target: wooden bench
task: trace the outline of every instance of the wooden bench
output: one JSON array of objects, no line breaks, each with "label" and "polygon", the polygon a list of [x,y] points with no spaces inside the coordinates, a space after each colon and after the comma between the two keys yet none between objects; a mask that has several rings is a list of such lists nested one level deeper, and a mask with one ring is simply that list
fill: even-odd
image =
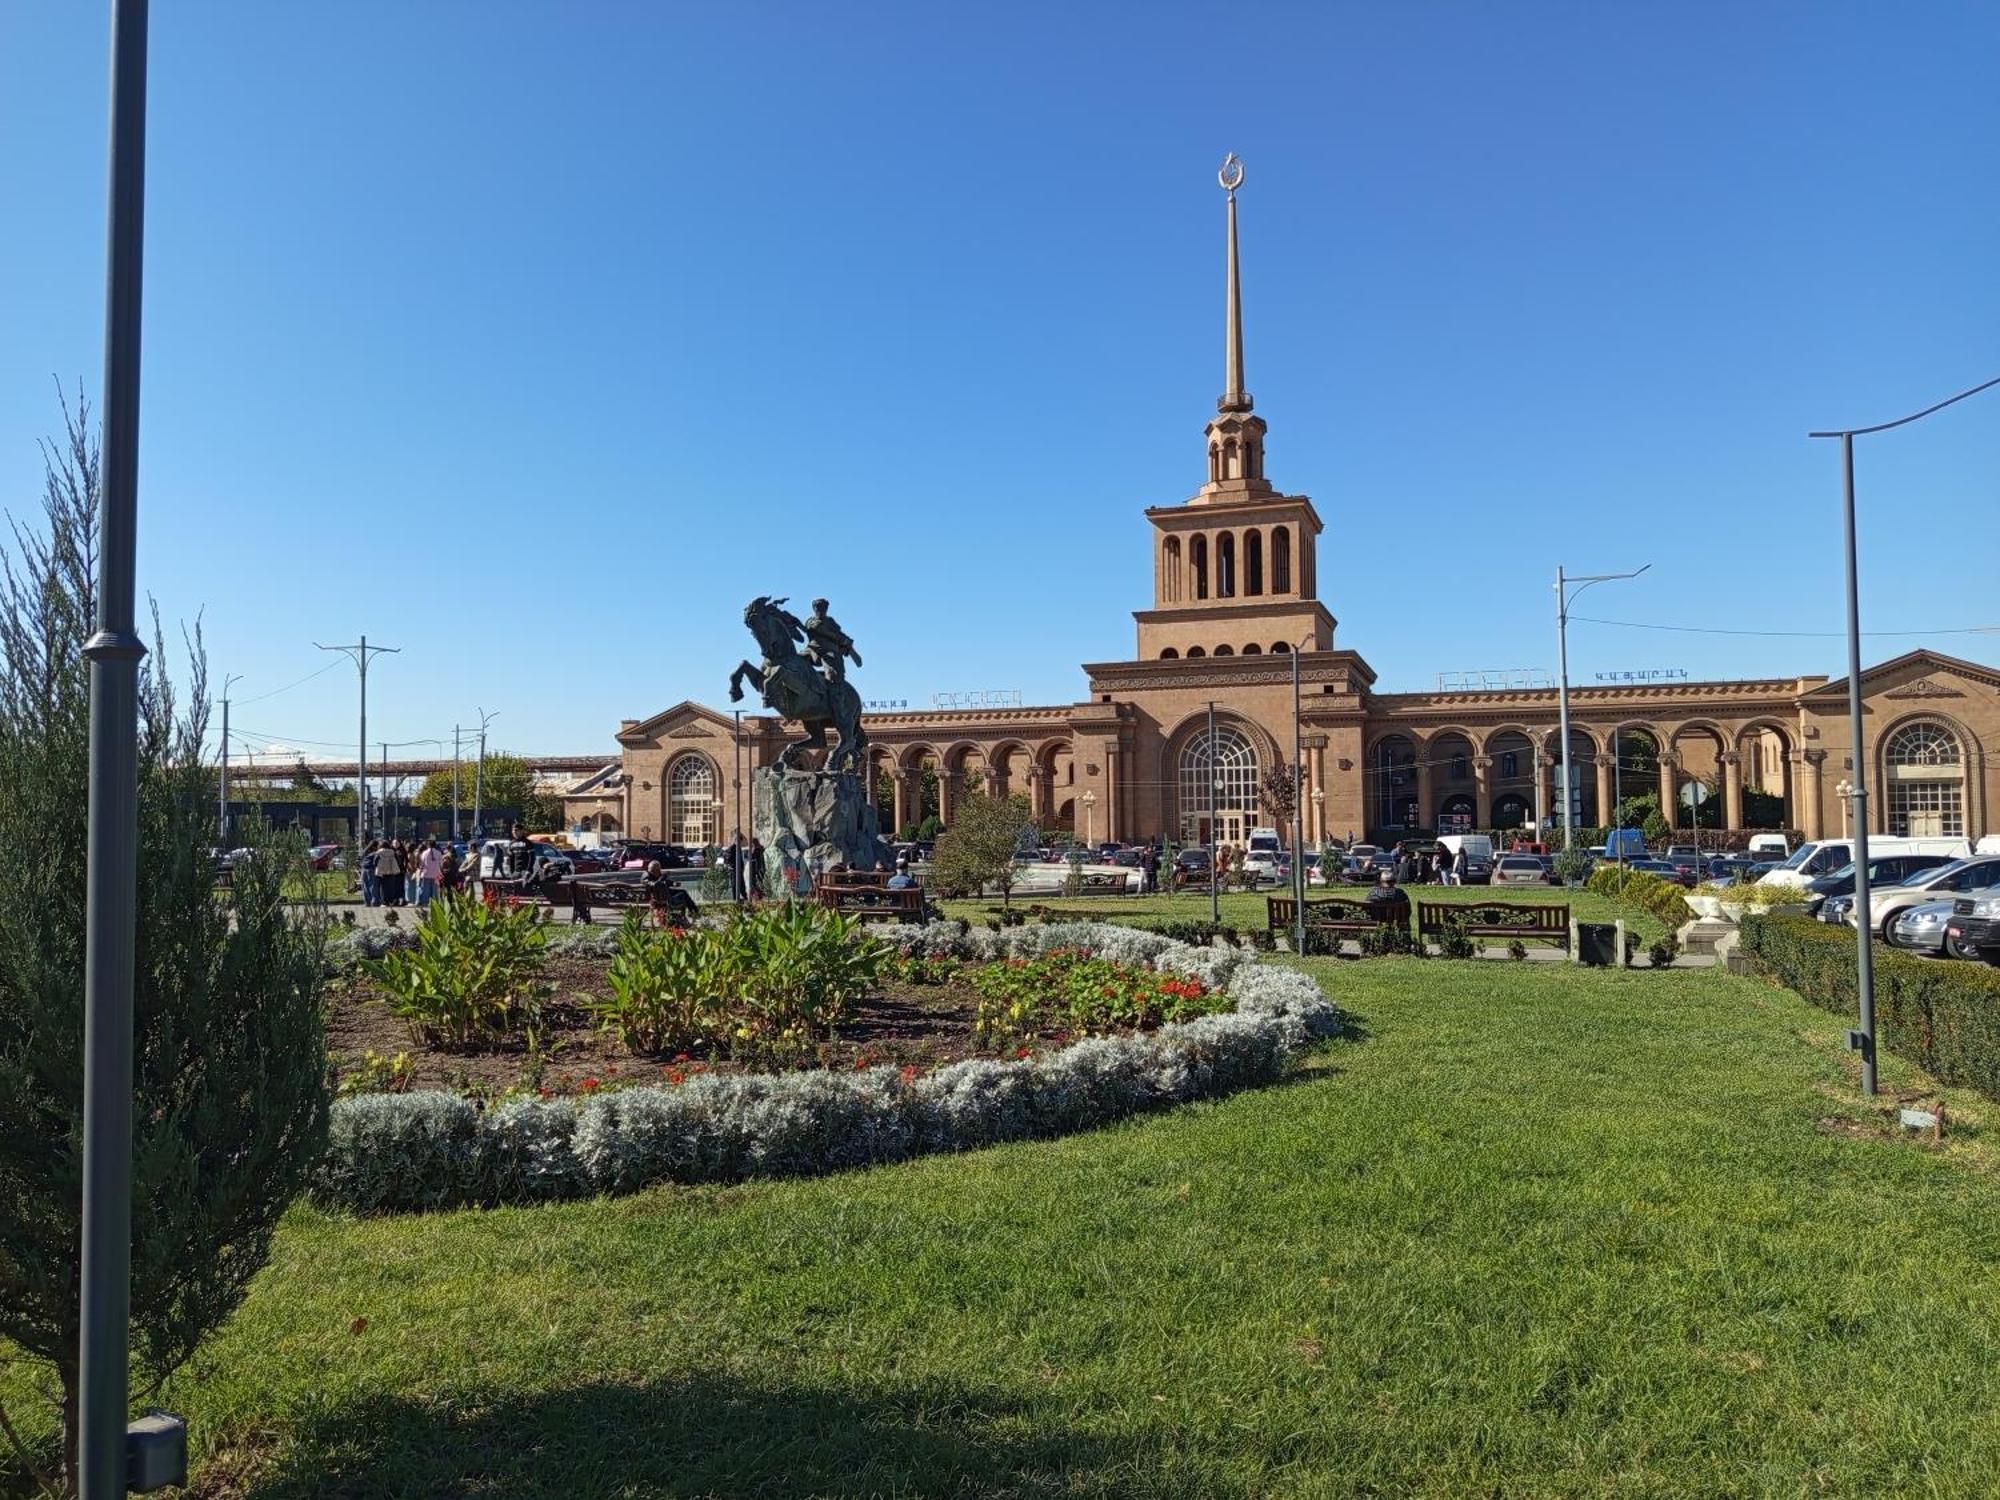
[{"label": "wooden bench", "polygon": [[1463,924],[1467,934],[1476,940],[1488,938],[1555,943],[1567,947],[1570,940],[1570,907],[1566,904],[1481,901],[1470,903],[1444,902],[1420,902],[1417,907],[1419,940],[1442,939],[1447,925],[1455,921]]},{"label": "wooden bench", "polygon": [[823,908],[868,920],[922,923],[925,917],[925,895],[920,885],[890,889],[885,872],[850,872],[822,876],[813,887],[814,900]]},{"label": "wooden bench", "polygon": [[1082,895],[1125,895],[1130,889],[1130,879],[1125,873],[1097,872],[1080,872],[1080,889],[1078,893]]},{"label": "wooden bench", "polygon": [[[1371,904],[1365,900],[1323,896],[1305,901],[1304,922],[1307,952],[1337,953],[1339,943],[1349,937],[1364,939],[1384,927],[1398,928],[1407,934],[1409,902]],[[1294,897],[1267,896],[1267,933],[1273,938],[1294,934],[1299,913]]]}]

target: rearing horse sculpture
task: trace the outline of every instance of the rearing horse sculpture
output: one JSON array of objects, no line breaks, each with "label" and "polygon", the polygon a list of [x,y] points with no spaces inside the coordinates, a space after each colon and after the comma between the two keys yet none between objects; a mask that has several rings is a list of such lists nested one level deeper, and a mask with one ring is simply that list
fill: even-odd
[{"label": "rearing horse sculpture", "polygon": [[805,737],[787,746],[776,759],[780,767],[793,770],[796,751],[827,748],[826,730],[832,726],[840,742],[827,758],[827,770],[863,771],[866,737],[861,725],[861,703],[855,688],[846,682],[832,683],[797,648],[805,633],[800,621],[782,606],[786,600],[760,596],[746,606],[743,619],[763,650],[762,666],[743,659],[730,676],[730,700],[741,701],[744,677],[757,680],[764,704],[784,718],[798,721],[807,731]]}]

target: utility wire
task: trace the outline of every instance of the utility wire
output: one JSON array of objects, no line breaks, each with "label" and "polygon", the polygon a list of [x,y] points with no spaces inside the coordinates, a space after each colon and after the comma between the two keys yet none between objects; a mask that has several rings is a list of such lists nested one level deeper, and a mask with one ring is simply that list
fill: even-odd
[{"label": "utility wire", "polygon": [[[1845,639],[1845,631],[1810,631],[1750,630],[1680,625],[1651,622],[1637,622],[1571,615],[1571,622],[1590,623],[1627,628],[1647,629],[1681,633],[1697,633],[1727,636],[1777,638],[1822,638]],[[1875,637],[1902,637],[1948,635],[2000,635],[2000,624],[1925,630],[1863,631],[1863,635]]]},{"label": "utility wire", "polygon": [[257,703],[289,691],[321,676],[338,666],[338,661],[330,663],[318,670],[285,686],[247,699],[233,700],[239,707]]}]

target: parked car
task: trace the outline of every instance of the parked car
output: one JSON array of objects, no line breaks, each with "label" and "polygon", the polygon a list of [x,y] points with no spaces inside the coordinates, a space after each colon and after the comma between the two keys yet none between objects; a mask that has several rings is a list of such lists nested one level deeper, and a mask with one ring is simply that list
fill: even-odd
[{"label": "parked car", "polygon": [[1176,889],[1196,885],[1206,885],[1211,878],[1212,860],[1211,851],[1205,847],[1182,848],[1175,856],[1171,876],[1171,886]]},{"label": "parked car", "polygon": [[1651,874],[1670,881],[1692,887],[1697,882],[1688,868],[1662,859],[1629,860],[1624,868],[1630,871]]},{"label": "parked car", "polygon": [[1490,882],[1495,887],[1513,885],[1547,885],[1550,874],[1539,856],[1525,854],[1505,854],[1493,866]]},{"label": "parked car", "polygon": [[343,846],[337,843],[320,843],[312,846],[307,853],[312,869],[316,871],[327,871],[343,868],[342,854]]},{"label": "parked car", "polygon": [[[1945,856],[1929,854],[1899,854],[1869,859],[1869,876],[1871,887],[1885,887],[1899,884],[1927,870],[1939,867],[1949,862]],[[1831,873],[1815,878],[1805,886],[1806,913],[1826,921],[1843,920],[1824,915],[1826,905],[1832,898],[1852,896],[1855,884],[1855,865],[1850,863]]]},{"label": "parked car", "polygon": [[1961,896],[1954,899],[1952,914],[1947,925],[1947,937],[1960,951],[1979,958],[1990,965],[2000,965],[2000,895],[1989,894],[1980,896]]},{"label": "parked car", "polygon": [[1893,915],[1887,926],[1886,939],[1893,946],[1938,957],[1978,959],[1978,951],[1961,937],[1952,934],[1955,899],[1924,902],[1905,908]]},{"label": "parked car", "polygon": [[[1962,895],[1980,896],[2000,888],[2000,856],[1987,856],[1953,861],[1935,869],[1919,873],[1902,884],[1871,893],[1869,918],[1879,934],[1888,940],[1895,917],[1903,911],[1928,901],[1950,900]],[[1851,897],[1846,921],[1855,926]]]}]

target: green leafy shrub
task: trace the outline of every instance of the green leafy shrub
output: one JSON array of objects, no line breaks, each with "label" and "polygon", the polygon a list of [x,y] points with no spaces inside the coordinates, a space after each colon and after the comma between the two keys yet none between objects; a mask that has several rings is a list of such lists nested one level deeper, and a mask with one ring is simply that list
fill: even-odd
[{"label": "green leafy shrub", "polygon": [[[2000,1100],[2000,970],[1968,964],[1936,962],[1897,952],[1876,941],[1873,952],[1877,1036],[1881,1047],[1913,1062],[1947,1085],[1971,1087],[1989,1098]],[[1851,1022],[1858,1014],[1855,932],[1797,916],[1747,916],[1741,924],[1741,949],[1768,975],[1812,1003]]]},{"label": "green leafy shrub", "polygon": [[1413,937],[1407,927],[1395,922],[1383,922],[1359,938],[1360,953],[1365,957],[1400,956],[1427,957],[1427,949]]},{"label": "green leafy shrub", "polygon": [[1177,919],[1154,925],[1151,929],[1172,940],[1196,946],[1210,946],[1222,930],[1221,924],[1203,919]]},{"label": "green leafy shrub", "polygon": [[600,1021],[634,1051],[685,1050],[706,1041],[720,1010],[719,985],[722,978],[719,946],[702,930],[648,928],[644,913],[629,912],[617,934],[617,948],[605,976],[612,995],[590,1002]]},{"label": "green leafy shrub", "polygon": [[724,976],[719,979],[730,1002],[729,1047],[739,1053],[787,1054],[805,1049],[843,1020],[854,1002],[876,982],[890,950],[867,933],[859,919],[806,904],[772,905],[739,915],[706,939],[697,931],[690,938],[718,941],[723,950]]},{"label": "green leafy shrub", "polygon": [[1612,863],[1598,866],[1585,885],[1591,892],[1633,905],[1651,913],[1671,927],[1678,927],[1691,918],[1692,913],[1685,900],[1686,889],[1676,883],[1650,873],[1624,870]]},{"label": "green leafy shrub", "polygon": [[426,1041],[461,1046],[536,1025],[542,995],[537,982],[546,955],[547,931],[533,908],[489,905],[466,895],[434,901],[415,928],[416,947],[394,950],[364,965],[385,992],[387,1005]]},{"label": "green leafy shrub", "polygon": [[1229,1009],[1228,997],[1195,979],[1090,955],[1078,949],[1063,948],[1032,958],[1010,958],[973,970],[970,981],[981,996],[974,1032],[987,1040],[1024,1036],[1055,1027],[1086,1033],[1114,1029],[1147,1029]]},{"label": "green leafy shrub", "polygon": [[1440,939],[1441,956],[1448,959],[1470,959],[1477,956],[1477,946],[1468,929],[1466,922],[1462,918],[1452,917],[1445,922]]},{"label": "green leafy shrub", "polygon": [[1565,849],[1554,856],[1553,862],[1555,875],[1566,884],[1573,884],[1584,880],[1593,872],[1594,858],[1581,847]]},{"label": "green leafy shrub", "polygon": [[1681,948],[1680,941],[1676,935],[1670,933],[1648,945],[1648,960],[1656,970],[1671,967],[1679,955]]}]

